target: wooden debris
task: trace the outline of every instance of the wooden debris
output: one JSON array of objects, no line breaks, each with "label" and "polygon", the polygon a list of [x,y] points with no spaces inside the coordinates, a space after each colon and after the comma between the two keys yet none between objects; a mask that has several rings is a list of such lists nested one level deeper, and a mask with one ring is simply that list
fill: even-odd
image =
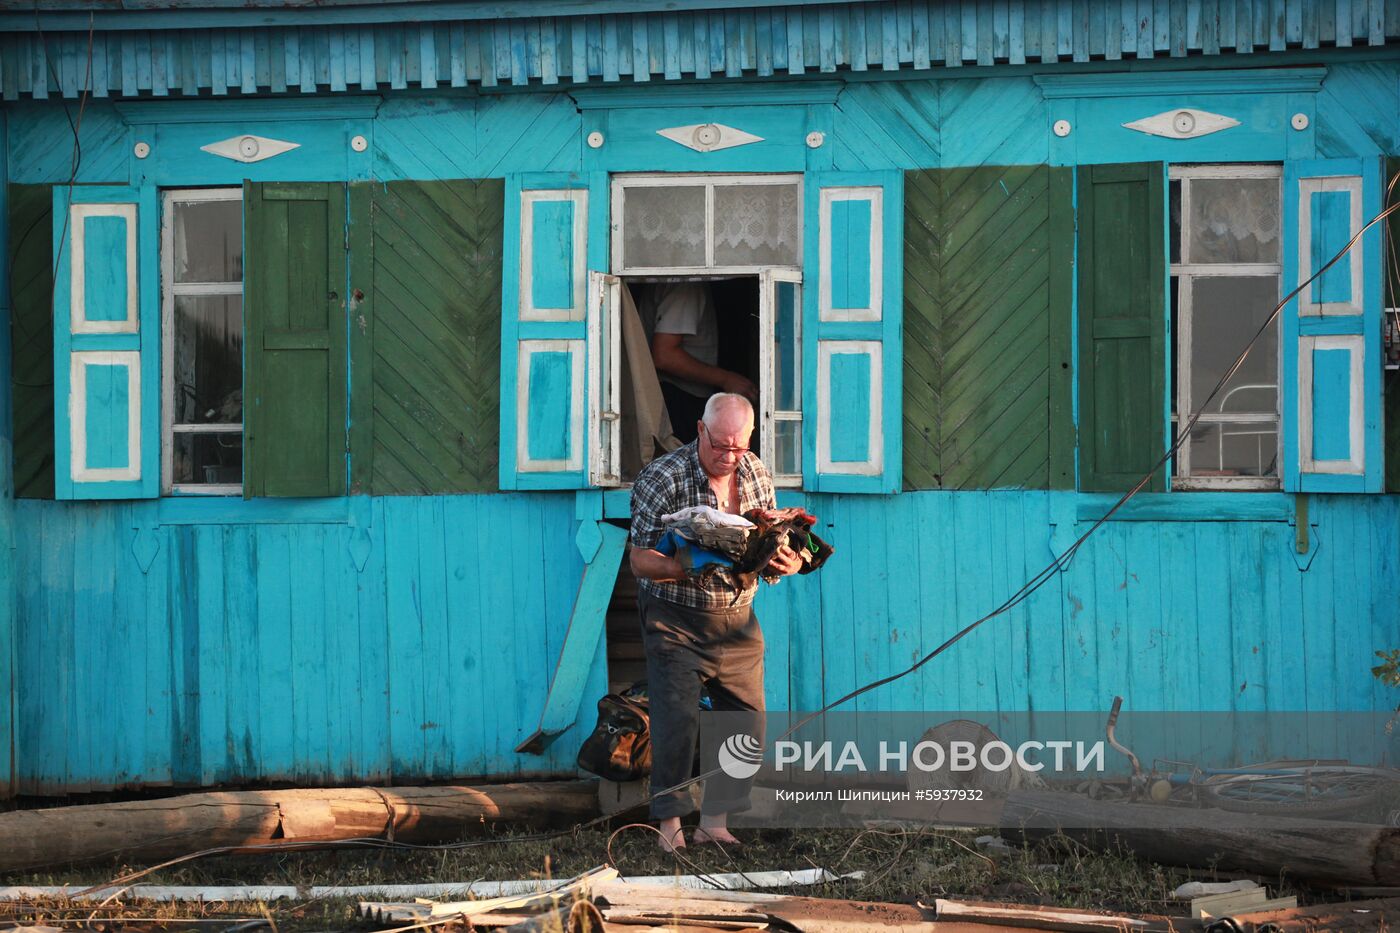
[{"label": "wooden debris", "polygon": [[1190,900],[1210,895],[1244,891],[1259,888],[1261,884],[1251,879],[1240,879],[1227,882],[1207,882],[1195,881],[1187,882],[1177,887],[1172,893],[1173,898]]},{"label": "wooden debris", "polygon": [[741,891],[691,889],[675,884],[638,884],[618,878],[613,870],[600,868],[586,873],[545,894],[449,904],[413,903],[362,903],[361,914],[384,927],[419,924],[455,916],[468,918],[475,926],[499,926],[505,912],[513,923],[520,923],[519,912],[532,909],[556,916],[568,900],[591,899],[608,926],[759,930],[773,928],[806,933],[858,933],[862,931],[931,930],[932,912],[908,905],[880,904]]},{"label": "wooden debris", "polygon": [[[103,900],[118,892],[123,902],[155,901],[162,902],[242,902],[344,898],[390,902],[418,899],[464,899],[538,893],[554,885],[549,882],[536,878],[465,883],[441,883],[412,885],[300,886],[278,885],[189,886],[134,885],[117,888],[86,889],[82,886],[22,886],[0,887],[0,903],[41,898],[62,898],[78,902]],[[632,877],[627,882],[634,885],[680,885],[688,888],[709,889],[715,886],[731,890],[823,884],[842,879],[862,879],[865,873],[859,871],[838,875],[822,869],[722,873],[705,875],[667,875]]]},{"label": "wooden debris", "polygon": [[1084,933],[1102,933],[1106,931],[1140,932],[1173,930],[1169,917],[1132,917],[1119,914],[1098,914],[1088,911],[1032,906],[962,901],[940,899],[935,902],[937,922],[934,929],[946,923],[984,924],[1006,929],[1077,931]]},{"label": "wooden debris", "polygon": [[1249,913],[1297,908],[1297,897],[1269,899],[1265,888],[1255,887],[1250,889],[1201,896],[1191,899],[1191,917],[1200,920],[1205,920],[1228,916],[1238,913]]},{"label": "wooden debris", "polygon": [[15,811],[0,814],[0,872],[24,871],[102,859],[162,860],[209,848],[256,846],[294,841],[319,842],[374,836],[418,843],[454,840],[500,823],[567,824],[585,820],[597,814],[595,781],[502,784],[498,785],[281,790],[205,793],[155,800]]},{"label": "wooden debris", "polygon": [[1400,898],[1393,898],[1317,905],[1303,908],[1275,909],[1235,914],[1212,922],[1206,928],[1209,933],[1311,933],[1334,931],[1389,933],[1400,925]]},{"label": "wooden debris", "polygon": [[1300,879],[1360,884],[1400,884],[1400,828],[1366,824],[1260,816],[1207,809],[1095,801],[1076,794],[1028,791],[1009,794],[1000,826],[1004,837],[1034,841],[1062,833],[1089,846],[1105,850],[1128,850],[1143,859],[1171,865],[1215,865],[1276,878],[1282,873]]},{"label": "wooden debris", "polygon": [[593,885],[615,879],[619,875],[615,869],[599,866],[572,878],[534,892],[475,900],[438,903],[421,899],[411,903],[390,903],[360,902],[359,909],[361,915],[382,924],[415,923],[451,917],[463,917],[472,918],[500,911],[516,912],[540,908],[557,908],[561,900],[571,901],[586,894]]}]

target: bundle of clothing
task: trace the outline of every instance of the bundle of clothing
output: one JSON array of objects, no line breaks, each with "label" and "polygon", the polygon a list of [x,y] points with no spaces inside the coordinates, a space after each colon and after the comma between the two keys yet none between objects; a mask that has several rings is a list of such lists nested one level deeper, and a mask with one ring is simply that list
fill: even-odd
[{"label": "bundle of clothing", "polygon": [[785,545],[797,553],[803,564],[797,573],[806,574],[819,569],[833,553],[833,547],[812,531],[816,517],[799,508],[765,510],[755,509],[738,516],[707,506],[695,506],[662,516],[666,531],[656,549],[665,555],[677,557],[690,579],[707,585],[715,576],[722,576],[731,582],[737,593],[746,589],[760,576],[771,579],[778,576],[769,566],[780,548]]}]

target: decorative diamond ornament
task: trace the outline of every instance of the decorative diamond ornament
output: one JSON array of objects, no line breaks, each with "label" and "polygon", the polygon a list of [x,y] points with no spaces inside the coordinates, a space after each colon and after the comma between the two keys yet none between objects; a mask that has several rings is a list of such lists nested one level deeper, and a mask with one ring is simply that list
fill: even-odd
[{"label": "decorative diamond ornament", "polygon": [[242,135],[233,137],[200,147],[202,151],[238,162],[251,163],[268,159],[299,147],[302,144],[253,135]]},{"label": "decorative diamond ornament", "polygon": [[679,144],[698,152],[708,152],[741,146],[762,141],[763,138],[726,125],[710,123],[681,126],[657,130],[658,134]]},{"label": "decorative diamond ornament", "polygon": [[1227,116],[1190,108],[1185,108],[1168,111],[1122,125],[1126,128],[1151,135],[1175,139],[1195,138],[1208,135],[1240,125],[1239,121]]}]

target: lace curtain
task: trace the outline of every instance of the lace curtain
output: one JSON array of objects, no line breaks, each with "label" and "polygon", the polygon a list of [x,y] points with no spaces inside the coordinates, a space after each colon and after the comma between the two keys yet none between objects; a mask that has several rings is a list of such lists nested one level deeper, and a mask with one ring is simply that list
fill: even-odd
[{"label": "lace curtain", "polygon": [[715,188],[715,262],[719,265],[795,265],[799,263],[800,227],[800,208],[797,185],[735,185]]},{"label": "lace curtain", "polygon": [[[794,184],[718,184],[714,186],[713,263],[719,266],[799,265],[801,256],[801,206],[798,187]],[[625,268],[706,267],[706,185],[691,186],[629,186],[625,191],[623,205],[623,248]]]},{"label": "lace curtain", "polygon": [[1279,261],[1280,207],[1279,181],[1273,178],[1225,179],[1199,179],[1191,179],[1188,255],[1185,260],[1192,263],[1275,263]]}]

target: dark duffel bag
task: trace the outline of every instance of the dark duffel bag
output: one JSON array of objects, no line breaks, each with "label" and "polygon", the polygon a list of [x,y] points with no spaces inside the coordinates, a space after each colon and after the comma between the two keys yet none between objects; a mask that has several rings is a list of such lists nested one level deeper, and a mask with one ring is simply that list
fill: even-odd
[{"label": "dark duffel bag", "polygon": [[612,781],[623,782],[640,779],[650,773],[652,760],[648,708],[643,704],[618,694],[609,693],[598,701],[598,722],[592,734],[584,741],[577,758],[578,767]]}]

